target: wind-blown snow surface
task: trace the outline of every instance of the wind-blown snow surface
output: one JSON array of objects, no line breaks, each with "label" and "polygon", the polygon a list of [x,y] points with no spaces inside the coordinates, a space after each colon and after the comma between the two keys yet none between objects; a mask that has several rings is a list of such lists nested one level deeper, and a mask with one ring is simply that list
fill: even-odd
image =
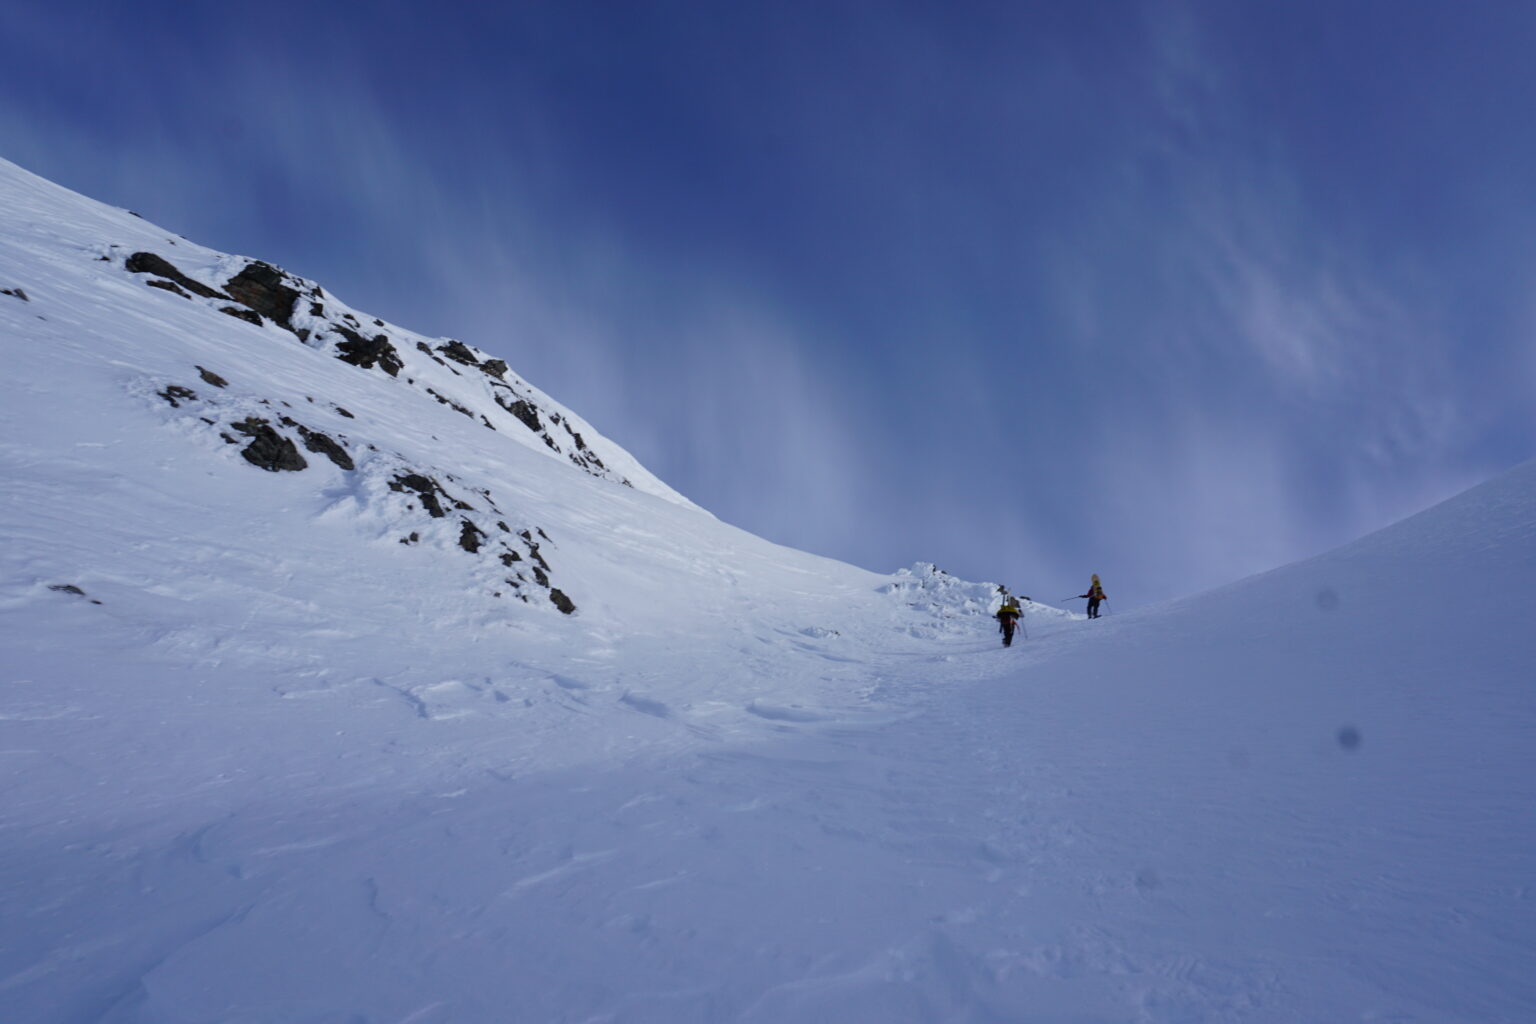
[{"label": "wind-blown snow surface", "polygon": [[[994,589],[922,570],[885,577],[774,546],[708,518],[591,433],[600,468],[514,434],[471,375],[420,359],[401,368],[496,427],[273,325],[248,323],[136,279],[112,253],[145,249],[164,232],[0,166],[0,291],[0,338],[5,357],[0,519],[0,1020],[23,1022],[290,1022],[1525,1021],[1536,1019],[1536,640],[1536,464],[1344,549],[1177,605],[1092,621],[1034,604],[1027,640],[1003,651],[988,617]],[[304,471],[263,471],[218,435],[229,423],[286,416],[349,447],[352,471],[309,449]],[[421,492],[387,486],[408,470],[439,482],[448,515],[429,516]],[[215,254],[176,265],[213,286],[244,264]],[[537,557],[576,609],[563,615],[531,571]],[[464,519],[486,533],[476,552],[462,547]]]}]

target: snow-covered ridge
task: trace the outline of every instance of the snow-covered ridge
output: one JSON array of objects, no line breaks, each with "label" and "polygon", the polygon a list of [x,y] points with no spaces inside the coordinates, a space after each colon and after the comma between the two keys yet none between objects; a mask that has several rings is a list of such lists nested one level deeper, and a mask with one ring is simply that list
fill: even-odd
[{"label": "snow-covered ridge", "polygon": [[[506,363],[456,339],[427,337],[348,306],[318,284],[262,261],[211,250],[164,231],[135,214],[89,200],[0,159],[0,212],[9,235],[25,250],[62,248],[96,264],[93,274],[124,273],[164,301],[188,301],[209,311],[233,317],[262,330],[265,341],[275,344],[301,343],[457,412],[486,429],[502,432],[511,440],[567,462],[596,477],[630,486],[691,508],[697,507],[650,473],[623,448],[603,436],[579,416],[512,372]],[[24,269],[15,268],[4,286],[26,295]],[[31,298],[46,296],[46,290],[33,290]]]},{"label": "snow-covered ridge", "polygon": [[[342,509],[367,538],[441,550],[454,557],[482,593],[576,610],[552,563],[556,524],[519,511],[519,500],[502,493],[508,465],[497,453],[536,452],[590,477],[639,491],[707,516],[579,417],[510,371],[506,363],[455,339],[427,338],[351,308],[317,284],[263,262],[209,250],[160,229],[129,212],[106,207],[0,161],[0,287],[0,338],[18,350],[45,349],[95,365],[53,372],[79,380],[104,370],[166,426],[167,454],[203,451],[278,475],[301,474],[332,509]],[[462,479],[458,463],[468,457],[483,470],[474,484]]]},{"label": "snow-covered ridge", "polygon": [[[609,466],[598,449],[617,447],[597,437],[590,446],[584,434],[592,429],[510,371],[506,363],[454,339],[428,339],[355,311],[327,294],[321,286],[260,261],[220,255],[194,278],[159,253],[142,250],[125,255],[118,245],[111,245],[103,260],[143,278],[145,284],[262,328],[278,327],[303,343],[362,370],[375,371],[492,430],[505,430],[522,443],[542,447],[595,477],[634,487],[627,475]],[[679,496],[650,479],[647,489],[677,501]],[[609,457],[618,465],[626,460],[622,451],[612,450]]]},{"label": "snow-covered ridge", "polygon": [[[951,575],[932,563],[918,562],[910,568],[898,570],[880,592],[894,595],[921,615],[906,629],[915,638],[930,640],[974,634],[978,629],[990,630],[991,624],[978,625],[978,620],[993,617],[1011,592],[1001,584],[967,581]],[[1081,615],[1035,601],[1025,595],[1013,595],[1021,603],[1025,632],[1031,624],[1056,624],[1082,619]]]},{"label": "snow-covered ridge", "polygon": [[[74,452],[114,446],[126,438],[158,464],[185,462],[194,495],[201,476],[217,477],[229,487],[210,519],[227,517],[225,531],[244,529],[243,520],[269,518],[299,497],[307,511],[293,509],[296,529],[343,528],[350,538],[340,559],[381,558],[379,569],[400,567],[399,556],[369,552],[358,543],[437,554],[478,597],[512,598],[571,614],[604,582],[591,566],[569,571],[571,523],[583,523],[581,562],[591,563],[593,542],[629,557],[628,535],[649,535],[653,548],[677,546],[690,570],[664,594],[636,592],[597,609],[605,618],[706,599],[692,589],[718,575],[699,527],[720,525],[578,416],[514,374],[505,362],[455,339],[429,338],[354,309],[316,283],[267,263],[202,247],[124,210],[108,207],[0,161],[0,340],[25,359],[15,364],[25,379],[62,382],[59,398],[79,408],[54,410],[81,428]],[[930,567],[920,571],[922,595],[904,595],[901,630],[929,636],[956,615],[990,614],[991,584],[963,584]],[[603,483],[658,499],[685,515],[663,536],[641,527],[650,512],[624,507],[594,515]],[[92,458],[88,470],[106,482],[127,464]],[[551,485],[555,465],[601,489]],[[55,430],[24,401],[14,411],[35,430]],[[734,557],[737,541],[728,531],[712,549]],[[917,578],[908,571],[883,593],[892,595]],[[79,585],[72,576],[37,579],[39,585]],[[26,445],[15,453],[24,462],[40,456]],[[798,556],[769,546],[768,559]]]}]

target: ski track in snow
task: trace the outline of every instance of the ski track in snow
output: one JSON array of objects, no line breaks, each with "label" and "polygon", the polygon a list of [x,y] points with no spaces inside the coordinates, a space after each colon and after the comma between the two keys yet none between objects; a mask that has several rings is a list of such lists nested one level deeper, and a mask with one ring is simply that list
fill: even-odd
[{"label": "ski track in snow", "polygon": [[[150,249],[211,280],[240,263],[0,165],[0,287],[0,331],[8,366],[0,412],[0,652],[0,1020],[37,1024],[417,1024],[767,1022],[1522,1022],[1536,1020],[1536,648],[1526,611],[1536,594],[1536,465],[1334,553],[1177,604],[1096,620],[1032,604],[1026,640],[1002,651],[989,615],[996,591],[923,568],[884,577],[762,542],[691,508],[595,432],[587,439],[645,488],[625,488],[309,346],[276,327],[237,320],[125,274],[121,253]],[[453,473],[451,494],[496,495],[498,514],[547,530],[538,543],[578,611],[502,596],[451,525],[423,526],[377,477],[319,459],[301,474],[258,470],[144,382],[198,382],[205,366],[325,428],[378,446],[376,457]],[[476,401],[456,369],[401,346],[412,372],[463,402]]]}]

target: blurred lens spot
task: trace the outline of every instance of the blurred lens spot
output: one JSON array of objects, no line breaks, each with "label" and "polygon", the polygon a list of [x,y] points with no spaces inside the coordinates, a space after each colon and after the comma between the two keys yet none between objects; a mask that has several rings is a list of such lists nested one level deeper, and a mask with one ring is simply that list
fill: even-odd
[{"label": "blurred lens spot", "polygon": [[1340,601],[1338,593],[1332,587],[1323,587],[1315,594],[1315,603],[1320,610],[1332,612],[1338,608]]},{"label": "blurred lens spot", "polygon": [[1355,727],[1346,725],[1337,732],[1337,741],[1341,748],[1350,751],[1358,749],[1362,741],[1361,733]]}]

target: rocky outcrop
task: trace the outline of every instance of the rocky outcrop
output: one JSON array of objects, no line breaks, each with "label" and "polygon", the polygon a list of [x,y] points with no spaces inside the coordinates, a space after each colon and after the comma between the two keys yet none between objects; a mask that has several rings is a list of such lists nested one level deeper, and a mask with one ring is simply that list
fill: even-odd
[{"label": "rocky outcrop", "polygon": [[[402,456],[388,454],[345,435],[301,422],[287,401],[236,392],[223,375],[199,365],[194,371],[213,391],[203,394],[184,384],[170,381],[143,382],[141,392],[166,402],[183,421],[230,445],[238,445],[244,462],[268,472],[302,472],[313,468],[300,450],[321,454],[354,482],[347,489],[360,500],[384,504],[382,516],[395,524],[401,546],[414,547],[431,544],[467,560],[466,568],[492,597],[515,597],[531,604],[542,593],[561,613],[574,614],[577,605],[555,584],[556,574],[546,554],[553,544],[545,530],[528,524],[515,530],[489,490],[464,488],[451,474],[425,471],[410,465]],[[329,405],[334,415],[355,418],[338,406]],[[326,405],[309,398],[317,412]]]},{"label": "rocky outcrop", "polygon": [[229,297],[199,282],[190,279],[165,259],[155,254],[146,252],[137,252],[127,258],[123,266],[131,273],[153,275],[174,282],[186,291],[204,298],[225,299]]},{"label": "rocky outcrop", "polygon": [[[223,292],[190,278],[160,254],[138,251],[124,260],[126,270],[151,276],[145,283],[188,299],[199,297],[214,309],[257,326],[275,323],[309,346],[333,351],[337,359],[364,370],[378,370],[491,430],[527,428],[547,450],[592,475],[628,486],[631,482],[610,469],[582,435],[568,424],[559,411],[547,407],[532,389],[514,377],[509,382],[506,362],[488,357],[460,341],[446,338],[434,347],[420,340],[405,345],[456,377],[465,377],[465,368],[481,371],[450,392],[418,378],[390,333],[364,330],[362,319],[331,302],[320,287],[261,261],[249,261],[225,283]],[[383,328],[384,322],[373,317],[371,324]],[[476,402],[475,392],[492,402]]]},{"label": "rocky outcrop", "polygon": [[228,387],[228,382],[223,378],[217,374],[200,366],[196,366],[201,378],[206,383],[212,386],[223,388]]},{"label": "rocky outcrop", "polygon": [[449,340],[446,344],[439,346],[437,350],[442,353],[448,358],[463,365],[473,366],[478,368],[480,365],[479,361],[471,350],[461,342],[454,340]]},{"label": "rocky outcrop", "polygon": [[259,327],[263,325],[264,321],[261,315],[252,309],[242,309],[232,306],[222,306],[219,311]]},{"label": "rocky outcrop", "polygon": [[298,451],[292,440],[278,433],[266,420],[254,417],[230,425],[233,429],[252,438],[251,442],[240,454],[252,464],[267,471],[302,471],[308,467],[308,463]]},{"label": "rocky outcrop", "polygon": [[278,269],[261,261],[254,261],[225,284],[225,290],[230,297],[288,330],[293,330],[291,320],[293,308],[300,295],[300,291],[286,283],[286,275]]},{"label": "rocky outcrop", "polygon": [[398,376],[404,365],[397,351],[385,334],[379,334],[371,338],[366,338],[354,330],[345,326],[337,325],[330,329],[342,337],[343,341],[337,344],[338,356],[343,361],[365,369],[371,369],[377,366],[392,377]]}]

